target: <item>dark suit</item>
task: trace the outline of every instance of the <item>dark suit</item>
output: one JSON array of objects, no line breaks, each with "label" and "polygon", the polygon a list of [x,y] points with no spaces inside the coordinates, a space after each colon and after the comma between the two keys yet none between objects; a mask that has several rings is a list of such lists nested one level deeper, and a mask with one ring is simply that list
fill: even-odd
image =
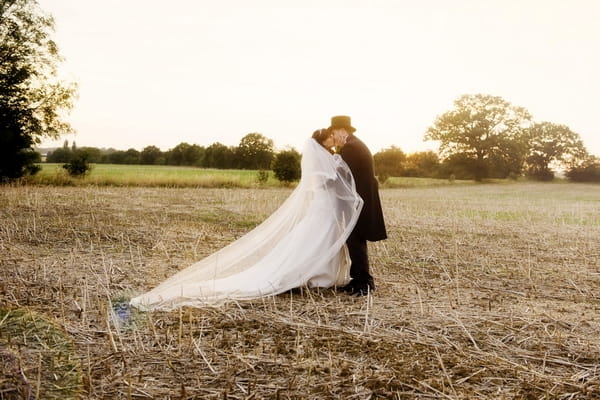
[{"label": "dark suit", "polygon": [[373,279],[369,271],[369,264],[366,241],[379,241],[387,238],[386,230],[378,190],[378,183],[375,177],[373,158],[367,146],[359,139],[353,135],[349,135],[345,144],[339,151],[340,155],[348,165],[353,175],[358,193],[364,201],[362,210],[355,227],[347,241],[351,264],[350,274],[352,278],[352,284],[358,285],[369,284],[374,289]]}]

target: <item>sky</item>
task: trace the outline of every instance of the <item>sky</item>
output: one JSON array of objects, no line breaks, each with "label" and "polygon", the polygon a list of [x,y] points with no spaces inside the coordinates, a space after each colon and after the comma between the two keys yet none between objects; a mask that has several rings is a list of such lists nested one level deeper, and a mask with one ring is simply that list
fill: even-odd
[{"label": "sky", "polygon": [[393,145],[407,152],[437,150],[437,143],[423,140],[426,129],[434,124],[436,117],[452,109],[454,101],[462,95],[479,93],[499,96],[514,105],[526,108],[537,122],[546,121],[566,125],[580,135],[589,152],[600,156],[600,130],[597,118],[600,107],[600,1],[592,0],[247,0],[124,0],[38,0],[40,7],[56,19],[55,39],[64,58],[60,71],[62,78],[78,83],[80,93],[72,111],[66,118],[78,132],[55,141],[45,140],[41,146],[61,146],[65,139],[83,146],[142,149],[153,144],[166,151],[182,142],[207,146],[216,142],[235,147],[246,134],[257,132],[273,140],[277,150],[293,147],[299,150],[314,130],[329,126],[331,115],[350,115],[357,134],[374,153]]}]

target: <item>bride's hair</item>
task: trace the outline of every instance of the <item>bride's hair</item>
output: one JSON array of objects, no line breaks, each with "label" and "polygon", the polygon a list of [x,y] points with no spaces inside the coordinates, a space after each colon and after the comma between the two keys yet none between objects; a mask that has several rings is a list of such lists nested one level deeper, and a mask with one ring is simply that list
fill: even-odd
[{"label": "bride's hair", "polygon": [[332,135],[332,131],[328,129],[319,129],[315,131],[314,131],[312,135],[312,138],[316,140],[319,144],[323,145],[323,142]]}]

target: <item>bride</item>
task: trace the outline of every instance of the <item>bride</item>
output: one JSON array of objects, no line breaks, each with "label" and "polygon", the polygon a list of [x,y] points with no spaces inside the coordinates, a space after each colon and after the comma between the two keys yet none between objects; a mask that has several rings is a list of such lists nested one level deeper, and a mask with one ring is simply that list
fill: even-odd
[{"label": "bride", "polygon": [[348,167],[340,156],[329,151],[333,146],[332,132],[326,129],[318,129],[307,141],[303,149],[301,164],[302,175],[299,184],[279,208],[262,223],[242,237],[220,250],[177,273],[150,291],[132,299],[130,305],[142,310],[170,310],[184,306],[200,307],[204,305],[217,304],[230,300],[245,300],[278,294],[300,286],[317,287],[342,286],[348,282],[350,261],[345,243],[359,216],[363,202],[357,193],[352,175]]}]

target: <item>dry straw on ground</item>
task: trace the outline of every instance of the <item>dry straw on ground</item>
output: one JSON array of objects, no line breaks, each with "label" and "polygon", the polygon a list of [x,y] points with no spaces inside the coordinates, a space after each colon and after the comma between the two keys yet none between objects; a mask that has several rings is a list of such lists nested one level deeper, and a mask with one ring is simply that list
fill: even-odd
[{"label": "dry straw on ground", "polygon": [[[0,187],[0,307],[5,315],[37,316],[38,323],[17,330],[0,317],[1,399],[13,399],[28,391],[38,398],[147,399],[380,399],[591,399],[600,397],[600,263],[600,186],[586,185],[513,184],[381,191],[391,239],[370,247],[378,289],[372,297],[356,299],[328,290],[298,290],[275,297],[214,308],[188,309],[167,313],[141,313],[117,307],[130,296],[148,289],[179,269],[231,242],[269,215],[290,192],[284,189],[215,189]],[[69,376],[80,374],[83,393],[55,394],[61,386],[58,360],[76,360]],[[45,345],[51,326],[64,345]],[[62,351],[63,359],[51,356]]]}]

